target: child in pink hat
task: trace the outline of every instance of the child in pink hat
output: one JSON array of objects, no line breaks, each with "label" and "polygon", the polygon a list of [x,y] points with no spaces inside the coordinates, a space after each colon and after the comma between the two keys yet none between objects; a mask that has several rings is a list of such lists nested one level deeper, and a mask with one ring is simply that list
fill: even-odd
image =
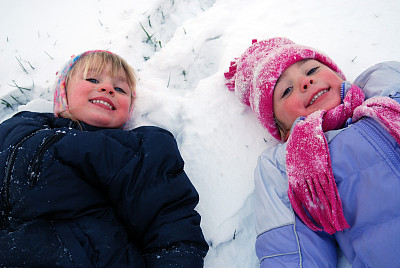
[{"label": "child in pink hat", "polygon": [[397,257],[400,253],[400,249],[397,245],[400,238],[400,197],[396,193],[400,186],[400,62],[387,62],[375,65],[364,72],[353,83],[347,82],[345,76],[335,63],[324,52],[305,46],[299,45],[286,38],[273,38],[265,41],[256,41],[237,59],[231,63],[229,70],[225,75],[228,89],[235,91],[241,101],[250,106],[261,123],[274,138],[284,142],[266,150],[261,155],[255,172],[256,218],[257,239],[256,250],[262,267],[336,267],[338,245],[353,267],[398,267],[400,263]]},{"label": "child in pink hat", "polygon": [[133,70],[123,58],[108,51],[93,50],[85,52],[71,59],[60,73],[56,85],[54,99],[54,113],[21,112],[0,124],[0,199],[0,267],[203,267],[203,261],[208,249],[200,227],[200,215],[194,210],[200,197],[184,171],[184,163],[172,134],[166,130],[150,126],[144,126],[129,131],[122,129],[132,113],[135,92],[136,78]]}]

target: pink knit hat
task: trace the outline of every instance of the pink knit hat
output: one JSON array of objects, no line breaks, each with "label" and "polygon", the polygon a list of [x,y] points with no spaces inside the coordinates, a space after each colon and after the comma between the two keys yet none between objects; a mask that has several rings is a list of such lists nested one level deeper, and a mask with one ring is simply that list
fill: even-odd
[{"label": "pink knit hat", "polygon": [[261,41],[253,40],[253,44],[238,58],[233,61],[230,66],[229,71],[224,74],[227,80],[226,84],[229,90],[236,92],[241,102],[250,105],[251,109],[256,113],[257,117],[261,123],[275,139],[281,140],[280,134],[274,119],[273,108],[273,91],[277,81],[286,68],[297,62],[304,59],[314,59],[326,65],[339,74],[344,81],[345,76],[335,63],[324,53],[313,48],[296,44],[292,41],[286,38],[279,37]]}]

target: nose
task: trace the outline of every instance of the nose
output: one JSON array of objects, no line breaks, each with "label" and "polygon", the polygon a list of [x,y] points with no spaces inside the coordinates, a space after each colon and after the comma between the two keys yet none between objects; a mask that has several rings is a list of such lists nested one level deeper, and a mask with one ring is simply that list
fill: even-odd
[{"label": "nose", "polygon": [[107,92],[106,93],[111,95],[112,96],[116,95],[115,94],[115,90],[111,85],[103,84],[99,87],[99,91],[103,92]]},{"label": "nose", "polygon": [[300,87],[301,90],[304,91],[305,91],[310,88],[310,86],[314,83],[313,79],[311,79],[307,77],[305,79],[304,78]]}]

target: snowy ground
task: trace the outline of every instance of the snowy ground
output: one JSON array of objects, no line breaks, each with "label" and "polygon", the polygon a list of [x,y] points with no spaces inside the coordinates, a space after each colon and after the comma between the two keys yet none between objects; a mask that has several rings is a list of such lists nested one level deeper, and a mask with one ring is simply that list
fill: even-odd
[{"label": "snowy ground", "polygon": [[148,0],[144,1],[112,0],[71,0],[67,1],[53,0],[30,1],[26,0],[0,1],[0,120],[4,120],[17,110],[52,111],[52,88],[57,72],[70,57],[86,50],[99,49],[108,49],[124,57],[137,71],[139,79],[136,108],[129,126],[156,125],[170,130],[175,136],[186,164],[185,169],[200,194],[200,202],[197,209],[202,216],[202,227],[210,249],[205,261],[205,267],[257,267],[258,262],[254,252],[255,233],[253,226],[253,172],[258,155],[267,147],[274,145],[274,141],[258,123],[250,109],[242,105],[233,93],[225,89],[223,74],[232,59],[238,56],[250,45],[253,38],[261,40],[277,36],[285,36],[298,43],[315,47],[325,52],[333,58],[351,81],[366,68],[378,62],[389,60],[400,60],[400,2],[396,0],[340,0],[334,1],[298,0]]}]

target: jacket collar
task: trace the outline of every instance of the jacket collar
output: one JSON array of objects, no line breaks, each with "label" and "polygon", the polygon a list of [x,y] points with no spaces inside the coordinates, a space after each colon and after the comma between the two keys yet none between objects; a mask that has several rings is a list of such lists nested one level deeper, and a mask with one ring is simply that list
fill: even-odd
[{"label": "jacket collar", "polygon": [[80,121],[75,121],[70,119],[64,118],[56,118],[54,123],[55,127],[64,127],[81,130],[84,131],[96,131],[106,129],[108,128],[100,127],[96,127],[85,123]]}]

